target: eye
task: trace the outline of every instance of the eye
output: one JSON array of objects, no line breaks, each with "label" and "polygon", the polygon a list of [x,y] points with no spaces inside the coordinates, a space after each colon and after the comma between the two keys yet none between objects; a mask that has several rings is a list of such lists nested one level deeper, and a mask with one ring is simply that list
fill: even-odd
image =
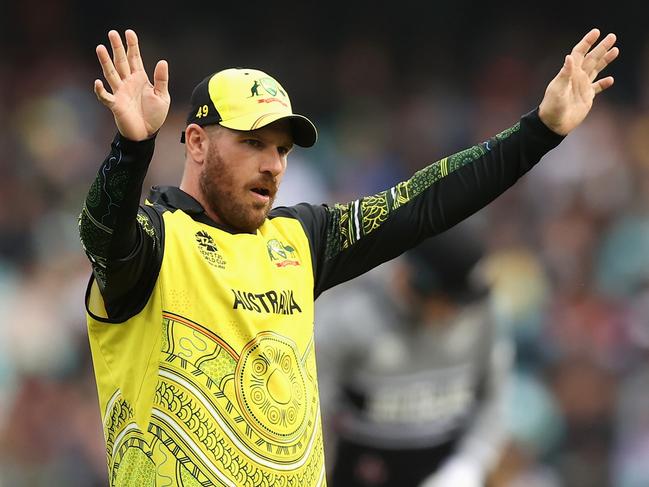
[{"label": "eye", "polygon": [[287,145],[283,146],[278,146],[278,152],[281,154],[279,155],[285,156],[289,154],[292,150],[294,146],[292,143],[288,143]]},{"label": "eye", "polygon": [[244,139],[244,143],[252,147],[259,148],[262,146],[262,142],[256,139]]}]

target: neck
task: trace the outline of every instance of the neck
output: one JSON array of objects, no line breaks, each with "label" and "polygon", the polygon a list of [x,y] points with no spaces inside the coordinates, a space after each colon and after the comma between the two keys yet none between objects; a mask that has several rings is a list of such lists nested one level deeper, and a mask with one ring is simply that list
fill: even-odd
[{"label": "neck", "polygon": [[186,193],[193,197],[197,201],[198,201],[203,208],[206,214],[210,219],[219,224],[223,224],[223,223],[216,213],[211,209],[200,190],[200,187],[196,178],[189,178],[183,175],[179,188]]}]

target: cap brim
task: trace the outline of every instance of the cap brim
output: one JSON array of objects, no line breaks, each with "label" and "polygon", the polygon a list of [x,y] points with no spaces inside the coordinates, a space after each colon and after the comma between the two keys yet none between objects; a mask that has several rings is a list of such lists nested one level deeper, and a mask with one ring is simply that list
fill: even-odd
[{"label": "cap brim", "polygon": [[259,114],[252,114],[228,120],[223,120],[218,123],[222,126],[236,130],[255,130],[263,127],[280,120],[289,120],[293,137],[293,140],[296,145],[307,148],[313,146],[317,140],[317,130],[314,124],[307,118],[301,115],[296,114],[286,115],[286,113],[265,113],[260,118]]}]

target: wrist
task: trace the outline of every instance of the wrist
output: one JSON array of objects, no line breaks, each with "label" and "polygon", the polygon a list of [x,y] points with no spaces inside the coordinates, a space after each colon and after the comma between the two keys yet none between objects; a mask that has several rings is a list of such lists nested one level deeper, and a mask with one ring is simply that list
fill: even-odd
[{"label": "wrist", "polygon": [[557,122],[550,114],[550,112],[543,100],[540,105],[538,109],[538,114],[540,121],[544,124],[546,128],[553,132],[555,134],[564,137],[570,132],[563,127],[561,123]]},{"label": "wrist", "polygon": [[546,140],[554,146],[558,145],[566,136],[559,133],[552,128],[550,122],[547,121],[547,116],[543,117],[541,114],[542,110],[541,106],[540,106],[521,117],[522,121],[528,129],[531,129],[535,137]]},{"label": "wrist", "polygon": [[118,129],[116,136],[116,140],[118,140],[124,145],[136,145],[145,143],[155,141],[159,131],[157,131],[150,135],[143,138],[130,138],[125,135]]}]

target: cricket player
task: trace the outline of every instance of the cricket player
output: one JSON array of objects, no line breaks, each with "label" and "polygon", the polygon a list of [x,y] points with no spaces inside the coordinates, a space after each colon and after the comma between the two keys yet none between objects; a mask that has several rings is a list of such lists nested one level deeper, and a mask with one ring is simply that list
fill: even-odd
[{"label": "cricket player", "polygon": [[105,436],[110,486],[164,485],[169,486],[314,486],[326,483],[313,336],[314,299],[326,289],[359,275],[452,226],[489,203],[522,176],[586,117],[596,95],[613,85],[613,77],[596,77],[618,54],[615,35],[609,34],[595,46],[600,33],[594,28],[575,46],[550,84],[539,107],[493,138],[425,167],[408,180],[382,192],[349,203],[272,208],[293,145],[308,147],[316,143],[317,130],[306,117],[293,113],[288,93],[276,79],[256,69],[225,69],[209,75],[193,89],[183,137],[185,147],[184,173],[178,187],[154,187],[143,206],[139,204],[143,181],[154,152],[155,137],[165,120],[170,106],[168,64],[159,60],[150,83],[140,53],[137,36],[131,29],[125,32],[126,47],[117,31],[108,32],[113,57],[102,44],[96,50],[109,90],[100,79],[94,82],[95,94],[114,116],[117,133],[84,203],[79,222],[81,241],[94,270],[86,294],[89,336]]},{"label": "cricket player", "polygon": [[506,332],[497,323],[489,298],[489,286],[480,265],[485,253],[484,244],[477,228],[464,222],[412,249],[391,265],[341,286],[322,297],[315,314],[319,384],[327,453],[332,461],[327,464],[333,485],[353,487],[447,486],[480,487],[499,458],[505,439],[505,393],[513,356],[513,345]]}]

